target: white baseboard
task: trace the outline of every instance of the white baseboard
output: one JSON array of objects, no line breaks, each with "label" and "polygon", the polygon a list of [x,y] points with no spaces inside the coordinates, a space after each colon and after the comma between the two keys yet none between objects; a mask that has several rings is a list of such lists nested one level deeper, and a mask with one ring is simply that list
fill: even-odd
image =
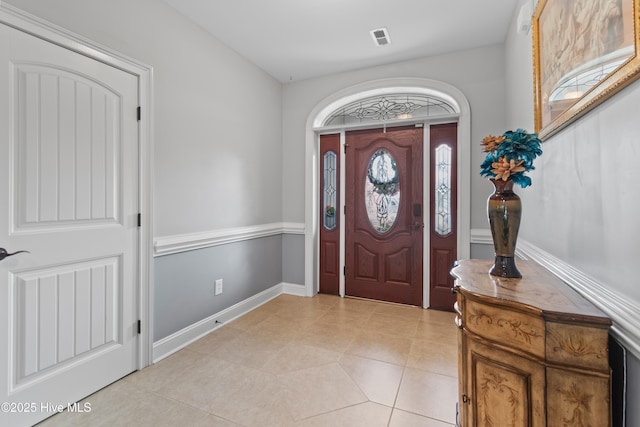
[{"label": "white baseboard", "polygon": [[226,309],[174,333],[158,341],[153,344],[153,362],[155,363],[167,357],[192,343],[225,324],[245,314],[282,294],[283,284],[278,284],[264,291],[238,303]]},{"label": "white baseboard", "polygon": [[597,281],[567,263],[530,243],[519,239],[516,253],[519,257],[532,260],[540,264],[562,280],[605,313],[612,321],[611,333],[626,349],[640,359],[640,311],[636,305],[604,284]]},{"label": "white baseboard", "polygon": [[282,294],[287,294],[299,296],[306,296],[305,286],[296,284],[284,283],[280,283],[230,307],[178,331],[154,343],[152,356],[153,364],[184,348],[199,339],[229,322],[255,309]]},{"label": "white baseboard", "polygon": [[282,283],[283,291],[284,294],[286,294],[298,296],[308,296],[306,293],[306,287],[303,285],[286,283]]}]

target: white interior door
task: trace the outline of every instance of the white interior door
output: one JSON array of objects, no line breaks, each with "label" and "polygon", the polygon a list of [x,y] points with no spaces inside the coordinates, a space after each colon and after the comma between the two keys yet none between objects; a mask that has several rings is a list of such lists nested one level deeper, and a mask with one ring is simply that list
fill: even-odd
[{"label": "white interior door", "polygon": [[0,402],[7,402],[0,412],[0,425],[29,425],[54,414],[58,406],[73,403],[136,369],[137,365],[138,165],[138,129],[136,117],[138,102],[138,79],[133,75],[4,25],[0,23],[0,246],[10,253],[19,250],[31,251],[0,260]]}]

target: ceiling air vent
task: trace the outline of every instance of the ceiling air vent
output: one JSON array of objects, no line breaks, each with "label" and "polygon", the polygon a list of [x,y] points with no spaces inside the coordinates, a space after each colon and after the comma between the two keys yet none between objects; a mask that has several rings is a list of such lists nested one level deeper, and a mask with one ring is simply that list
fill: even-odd
[{"label": "ceiling air vent", "polygon": [[385,28],[381,28],[379,29],[375,29],[370,31],[372,37],[376,45],[379,46],[387,45],[391,43],[390,37],[387,29]]}]

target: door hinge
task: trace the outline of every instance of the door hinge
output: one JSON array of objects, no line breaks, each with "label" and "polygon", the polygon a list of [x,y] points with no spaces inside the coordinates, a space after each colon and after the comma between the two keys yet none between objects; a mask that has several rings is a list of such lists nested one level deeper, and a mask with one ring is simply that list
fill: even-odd
[{"label": "door hinge", "polygon": [[346,276],[346,264],[343,268],[343,275]]},{"label": "door hinge", "polygon": [[141,108],[139,105],[137,108],[137,121],[140,121],[141,119]]},{"label": "door hinge", "polygon": [[137,323],[137,333],[140,334],[141,334],[141,320],[138,320]]},{"label": "door hinge", "polygon": [[137,216],[137,226],[140,227],[141,227],[141,213],[138,213]]},{"label": "door hinge", "polygon": [[345,143],[344,146],[344,152],[346,155],[347,149],[349,146],[350,145]]},{"label": "door hinge", "polygon": [[347,212],[347,210],[346,205],[343,206],[343,212],[345,216]]}]

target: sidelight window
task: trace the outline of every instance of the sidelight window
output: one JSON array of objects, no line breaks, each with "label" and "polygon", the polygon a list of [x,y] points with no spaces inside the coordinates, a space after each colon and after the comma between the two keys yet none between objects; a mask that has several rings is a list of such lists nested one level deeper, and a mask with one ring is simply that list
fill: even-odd
[{"label": "sidelight window", "polygon": [[329,151],[324,154],[324,179],[323,198],[324,214],[323,225],[328,230],[333,230],[336,226],[336,206],[337,202],[336,198],[337,192],[337,154],[333,151]]},{"label": "sidelight window", "polygon": [[434,183],[435,187],[435,230],[437,234],[444,236],[452,232],[451,197],[451,186],[452,158],[451,154],[452,150],[449,146],[442,144],[435,149],[435,179]]}]

